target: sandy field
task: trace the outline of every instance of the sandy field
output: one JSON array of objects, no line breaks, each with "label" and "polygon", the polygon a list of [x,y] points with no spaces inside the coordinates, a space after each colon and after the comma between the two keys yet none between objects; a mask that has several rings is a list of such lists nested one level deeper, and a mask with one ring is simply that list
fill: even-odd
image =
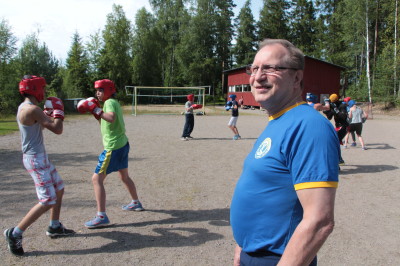
[{"label": "sandy field", "polygon": [[[129,196],[115,172],[109,175],[106,182],[107,200],[107,212],[113,226],[101,229],[87,229],[82,225],[95,215],[96,210],[91,178],[99,153],[103,150],[99,126],[93,117],[87,115],[66,117],[63,135],[56,135],[46,130],[45,135],[46,148],[50,158],[63,178],[66,186],[61,219],[63,224],[77,232],[74,237],[51,239],[44,234],[49,222],[47,214],[43,216],[25,232],[23,242],[26,255],[21,258],[15,257],[8,252],[4,236],[0,246],[0,265],[232,265],[234,243],[229,222],[229,207],[235,185],[240,175],[243,161],[256,139],[268,122],[265,114],[258,110],[242,112],[237,123],[242,139],[237,141],[232,141],[232,134],[226,125],[230,116],[222,110],[214,115],[196,116],[192,141],[180,141],[184,120],[182,115],[145,115],[139,116],[125,115],[126,127],[131,146],[129,172],[136,184],[145,212],[123,212],[121,206],[129,202]],[[400,265],[400,159],[399,116],[374,115],[373,119],[365,123],[363,134],[369,150],[363,151],[358,145],[342,151],[346,165],[342,167],[336,203],[336,228],[318,254],[319,265]],[[32,180],[22,165],[19,132],[0,137],[0,215],[2,232],[9,227],[15,226],[37,200]]]}]

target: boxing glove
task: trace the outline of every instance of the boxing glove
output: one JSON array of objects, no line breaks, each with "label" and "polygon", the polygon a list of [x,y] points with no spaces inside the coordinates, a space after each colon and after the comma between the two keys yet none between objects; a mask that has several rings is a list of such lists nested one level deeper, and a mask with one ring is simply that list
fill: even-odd
[{"label": "boxing glove", "polygon": [[46,107],[46,105],[44,105],[44,111],[43,109],[44,114],[48,116],[48,117],[52,117],[52,112],[53,114],[54,109]]},{"label": "boxing glove", "polygon": [[44,107],[44,112],[45,114],[54,118],[58,118],[64,120],[64,106],[62,100],[56,97],[48,97],[45,102]]},{"label": "boxing glove", "polygon": [[198,109],[202,108],[202,105],[200,104],[193,104],[192,107],[194,109]]},{"label": "boxing glove", "polygon": [[91,97],[80,101],[77,106],[77,110],[81,113],[85,113],[87,112],[92,113],[97,120],[99,120],[103,111],[100,107],[98,100],[93,97]]}]

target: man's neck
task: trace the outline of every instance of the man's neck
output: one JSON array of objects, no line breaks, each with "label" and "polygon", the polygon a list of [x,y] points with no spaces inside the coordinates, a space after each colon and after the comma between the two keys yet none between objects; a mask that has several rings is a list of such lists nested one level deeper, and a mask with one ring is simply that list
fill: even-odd
[{"label": "man's neck", "polygon": [[282,105],[278,106],[279,105],[271,106],[262,106],[268,113],[269,116],[273,116],[277,114],[283,110],[298,103],[304,102],[300,95],[298,97],[294,98],[291,100]]}]

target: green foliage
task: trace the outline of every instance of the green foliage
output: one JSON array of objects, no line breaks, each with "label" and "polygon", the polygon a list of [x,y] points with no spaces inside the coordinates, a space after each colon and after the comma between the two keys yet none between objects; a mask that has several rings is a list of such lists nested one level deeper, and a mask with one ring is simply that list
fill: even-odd
[{"label": "green foliage", "polygon": [[72,46],[68,54],[68,57],[66,61],[66,72],[65,78],[63,83],[65,87],[65,93],[68,98],[85,98],[93,95],[93,88],[91,88],[90,83],[88,71],[89,69],[89,60],[84,49],[81,39],[77,31],[73,36]]},{"label": "green foliage", "polygon": [[87,57],[89,65],[87,70],[89,79],[92,82],[96,80],[98,80],[102,78],[99,72],[100,67],[100,63],[101,51],[103,48],[104,44],[101,35],[100,31],[98,31],[93,34],[89,36],[89,40],[86,44]]},{"label": "green foliage", "polygon": [[[104,46],[100,53],[99,62],[99,71],[102,76],[102,79],[106,78],[114,81],[118,91],[123,92],[124,86],[131,83],[130,67],[131,57],[130,45],[131,35],[131,26],[130,22],[126,17],[124,12],[122,6],[113,4],[113,9],[112,13],[107,15],[107,20],[105,28],[102,33],[104,42]],[[124,94],[119,92],[118,98],[123,101],[128,99],[122,95]]]},{"label": "green foliage", "polygon": [[134,85],[151,86],[156,86],[161,84],[162,76],[162,72],[160,64],[158,64],[161,52],[161,47],[158,41],[157,43],[158,34],[158,30],[156,27],[156,21],[152,14],[148,12],[145,8],[141,8],[136,15],[136,18],[132,43],[133,60],[132,61],[132,80]]},{"label": "green foliage", "polygon": [[59,64],[58,60],[54,57],[50,51],[45,43],[41,44],[37,35],[35,34],[30,34],[23,42],[21,49],[20,49],[16,58],[17,68],[18,73],[21,77],[26,74],[29,74],[44,77],[47,84],[51,83],[58,70]]},{"label": "green foliage", "polygon": [[0,20],[0,114],[6,114],[15,113],[16,110],[21,98],[20,98],[18,90],[18,83],[21,76],[18,75],[16,69],[17,65],[14,59],[14,56],[17,50],[16,44],[17,38],[11,33],[11,27],[5,19]]},{"label": "green foliage", "polygon": [[233,50],[233,55],[236,60],[235,65],[240,66],[251,64],[253,59],[256,52],[256,37],[255,33],[256,31],[254,18],[250,8],[250,0],[246,0],[245,4],[240,11],[238,16],[235,21],[235,25],[237,32],[236,44]]},{"label": "green foliage", "polygon": [[260,13],[260,19],[257,24],[258,32],[258,41],[262,41],[266,38],[282,39],[286,39],[290,40],[290,36],[288,12],[290,6],[287,0],[278,0],[274,1],[268,0],[263,0],[264,4],[262,9]]},{"label": "green foliage", "polygon": [[317,57],[319,52],[316,49],[316,45],[318,41],[316,38],[316,18],[314,6],[312,1],[304,0],[293,0],[290,14],[291,24],[290,30],[291,32],[290,36],[293,43],[299,48],[307,55]]}]

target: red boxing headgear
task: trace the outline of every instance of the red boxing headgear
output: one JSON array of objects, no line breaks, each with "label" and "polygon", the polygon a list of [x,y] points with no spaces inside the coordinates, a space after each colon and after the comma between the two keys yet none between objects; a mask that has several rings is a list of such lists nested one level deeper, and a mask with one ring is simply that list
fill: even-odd
[{"label": "red boxing headgear", "polygon": [[347,103],[351,100],[351,97],[347,97],[342,100]]},{"label": "red boxing headgear", "polygon": [[44,78],[35,76],[26,75],[20,82],[19,85],[19,92],[22,94],[20,95],[27,94],[34,96],[38,102],[41,102],[44,98],[46,82]]},{"label": "red boxing headgear", "polygon": [[99,80],[95,81],[94,86],[96,90],[99,89],[103,89],[104,94],[103,101],[105,101],[111,97],[115,92],[116,94],[116,90],[114,82],[108,79],[102,79],[104,80]]},{"label": "red boxing headgear", "polygon": [[189,94],[188,96],[187,94],[187,99],[190,101],[194,101],[194,94]]}]

